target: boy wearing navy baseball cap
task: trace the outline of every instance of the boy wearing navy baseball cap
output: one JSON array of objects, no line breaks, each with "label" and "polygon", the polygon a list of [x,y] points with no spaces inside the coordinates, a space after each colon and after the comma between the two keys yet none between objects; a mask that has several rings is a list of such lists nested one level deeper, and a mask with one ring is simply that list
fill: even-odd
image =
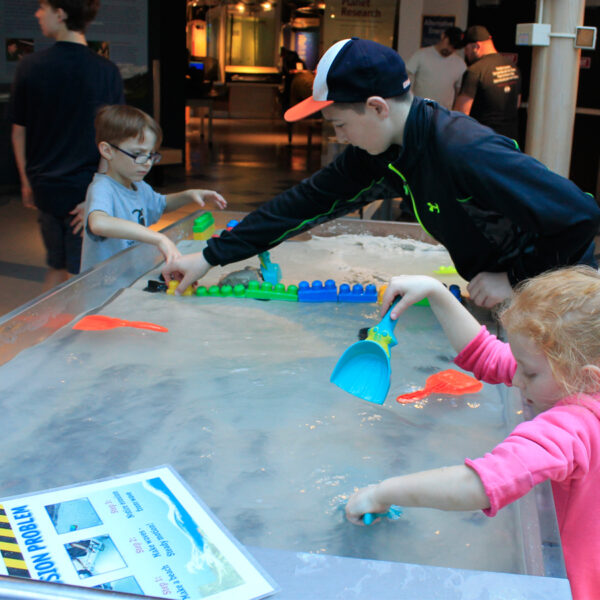
[{"label": "boy wearing navy baseball cap", "polygon": [[422,228],[446,247],[459,274],[469,282],[468,291],[475,304],[490,308],[511,295],[513,284],[551,268],[580,263],[594,265],[593,239],[600,223],[600,210],[593,199],[565,178],[548,170],[543,164],[519,151],[515,141],[500,135],[460,112],[451,112],[433,101],[413,96],[403,59],[392,49],[372,41],[355,38],[339,41],[329,48],[318,63],[312,96],[285,112],[287,121],[295,121],[320,111],[333,126],[339,141],[349,145],[332,163],[254,211],[231,231],[210,240],[203,252],[180,257],[166,266],[162,275],[179,279],[181,291],[215,265],[226,265],[268,250],[281,242],[323,222],[343,216],[383,197],[402,197]]}]

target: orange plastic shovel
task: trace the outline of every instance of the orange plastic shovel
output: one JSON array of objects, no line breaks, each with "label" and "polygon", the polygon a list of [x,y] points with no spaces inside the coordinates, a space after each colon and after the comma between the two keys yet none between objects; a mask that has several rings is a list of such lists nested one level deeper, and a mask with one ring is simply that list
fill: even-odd
[{"label": "orange plastic shovel", "polygon": [[132,321],[111,317],[104,315],[89,315],[84,317],[73,326],[73,329],[88,331],[97,331],[113,329],[119,327],[131,327],[151,330],[161,332],[168,332],[167,328],[153,323],[140,321]]},{"label": "orange plastic shovel", "polygon": [[418,390],[414,392],[399,395],[396,400],[400,403],[410,403],[423,398],[434,393],[442,394],[459,395],[475,393],[481,390],[483,386],[482,382],[470,376],[458,371],[452,369],[448,369],[434,374],[427,378],[424,389]]}]

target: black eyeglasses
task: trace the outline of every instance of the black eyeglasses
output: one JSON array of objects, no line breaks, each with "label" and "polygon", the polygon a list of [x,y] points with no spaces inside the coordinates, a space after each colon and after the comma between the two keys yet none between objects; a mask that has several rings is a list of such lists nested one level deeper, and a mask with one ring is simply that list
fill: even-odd
[{"label": "black eyeglasses", "polygon": [[138,154],[136,155],[124,150],[121,148],[111,143],[109,143],[110,146],[118,150],[133,159],[135,164],[141,165],[146,164],[149,160],[153,165],[159,163],[162,157],[160,153],[156,152],[147,154]]}]

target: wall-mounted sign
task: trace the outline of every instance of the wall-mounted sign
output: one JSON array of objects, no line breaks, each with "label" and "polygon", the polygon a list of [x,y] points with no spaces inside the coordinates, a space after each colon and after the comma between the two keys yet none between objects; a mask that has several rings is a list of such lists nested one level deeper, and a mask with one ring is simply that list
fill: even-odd
[{"label": "wall-mounted sign", "polygon": [[421,47],[430,46],[436,44],[440,39],[442,33],[449,27],[455,26],[455,16],[429,16],[423,15],[423,21],[422,30]]},{"label": "wall-mounted sign", "polygon": [[393,42],[394,24],[397,17],[396,8],[397,0],[333,0],[327,3],[323,23],[323,51],[337,41],[355,36],[375,41],[387,46],[391,46]]}]

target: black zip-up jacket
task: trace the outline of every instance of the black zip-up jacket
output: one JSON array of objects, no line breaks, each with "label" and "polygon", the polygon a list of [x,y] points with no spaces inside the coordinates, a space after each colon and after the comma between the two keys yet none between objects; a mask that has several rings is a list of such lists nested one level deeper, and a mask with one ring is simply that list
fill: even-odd
[{"label": "black zip-up jacket", "polygon": [[553,267],[585,262],[593,265],[593,239],[600,223],[600,210],[593,197],[583,192],[572,182],[548,169],[538,161],[520,151],[513,140],[497,134],[461,113],[451,112],[432,101],[415,97],[406,122],[402,147],[393,145],[385,153],[375,156],[351,145],[329,165],[251,213],[231,231],[209,241],[203,255],[211,265],[229,264],[270,249],[285,240],[320,223],[340,217],[379,198],[403,197],[424,229],[447,248],[459,274],[468,281],[480,272],[507,272],[512,284]]}]

